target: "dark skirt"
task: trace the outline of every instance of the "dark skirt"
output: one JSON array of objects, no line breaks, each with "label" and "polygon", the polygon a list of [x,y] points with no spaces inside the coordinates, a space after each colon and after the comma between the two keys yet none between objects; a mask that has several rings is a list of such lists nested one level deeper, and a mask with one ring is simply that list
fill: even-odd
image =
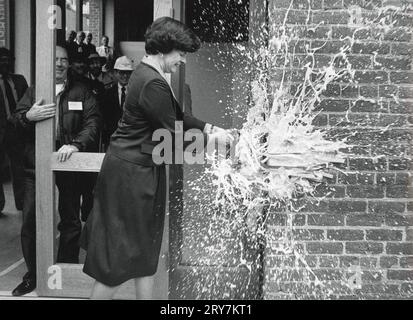
[{"label": "dark skirt", "polygon": [[131,279],[154,275],[157,268],[162,240],[165,214],[166,196],[166,179],[165,166],[148,167],[139,165],[119,158],[112,154],[106,153],[95,189],[93,210],[88,219],[82,234],[81,245],[87,252],[83,272],[100,282],[108,286],[117,286]]}]

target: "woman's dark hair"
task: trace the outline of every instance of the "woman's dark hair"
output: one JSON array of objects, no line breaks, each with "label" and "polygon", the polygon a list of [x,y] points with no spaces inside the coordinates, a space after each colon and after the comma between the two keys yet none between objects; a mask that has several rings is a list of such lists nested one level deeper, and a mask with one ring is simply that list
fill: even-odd
[{"label": "woman's dark hair", "polygon": [[201,44],[200,40],[191,29],[182,23],[169,17],[163,17],[154,21],[152,24],[147,30],[145,34],[145,48],[147,54],[156,54],[161,53],[165,54],[170,53],[173,49],[188,52],[195,52],[199,49]]}]

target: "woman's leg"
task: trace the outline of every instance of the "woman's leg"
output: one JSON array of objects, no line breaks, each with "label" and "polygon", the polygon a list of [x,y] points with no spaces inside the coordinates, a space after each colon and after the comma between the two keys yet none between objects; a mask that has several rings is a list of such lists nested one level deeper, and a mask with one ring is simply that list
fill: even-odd
[{"label": "woman's leg", "polygon": [[93,300],[108,300],[113,299],[113,297],[120,286],[112,287],[107,286],[97,281],[95,281],[92,291],[90,299]]},{"label": "woman's leg", "polygon": [[135,279],[136,297],[137,300],[149,300],[153,298],[153,294],[154,276],[149,276],[151,277],[143,277],[137,278]]}]

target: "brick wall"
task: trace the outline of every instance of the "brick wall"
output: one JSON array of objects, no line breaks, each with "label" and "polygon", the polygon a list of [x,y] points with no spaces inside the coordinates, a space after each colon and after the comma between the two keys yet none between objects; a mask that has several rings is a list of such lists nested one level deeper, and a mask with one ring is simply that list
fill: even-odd
[{"label": "brick wall", "polygon": [[103,20],[102,13],[102,0],[90,0],[90,26],[89,31],[92,33],[93,37],[93,41],[92,41],[96,46],[100,46],[100,40],[103,35],[102,32],[102,18]]},{"label": "brick wall", "polygon": [[[268,299],[288,298],[413,298],[413,196],[411,182],[413,83],[412,59],[413,47],[412,43],[413,9],[403,7],[411,1],[353,0],[293,0],[289,11],[291,0],[270,0],[270,23],[276,31],[287,13],[287,24],[299,37],[296,47],[296,54],[304,53],[305,45],[316,47],[325,44],[315,55],[317,67],[325,66],[331,58],[347,41],[351,46],[348,57],[354,71],[354,81],[344,78],[328,87],[319,108],[322,112],[317,119],[317,125],[335,134],[350,135],[349,143],[356,145],[349,153],[346,163],[341,166],[342,173],[334,171],[334,178],[319,186],[316,192],[320,202],[298,199],[296,207],[302,208],[296,213],[280,210],[269,215],[268,232],[272,233],[272,239],[281,239],[289,220],[293,226],[292,231],[293,242],[303,260],[287,255],[275,250],[277,243],[268,242],[265,252],[264,297]],[[295,81],[299,83],[302,70],[297,66]],[[322,286],[316,286],[315,278],[322,282]]]}]

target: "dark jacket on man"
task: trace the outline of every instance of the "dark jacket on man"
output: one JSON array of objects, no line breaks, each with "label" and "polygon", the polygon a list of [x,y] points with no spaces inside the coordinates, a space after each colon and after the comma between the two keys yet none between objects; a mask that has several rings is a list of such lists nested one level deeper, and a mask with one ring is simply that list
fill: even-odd
[{"label": "dark jacket on man", "polygon": [[[23,206],[24,188],[23,155],[23,143],[16,129],[16,125],[12,115],[15,110],[17,104],[24,94],[28,86],[24,76],[16,74],[9,74],[6,79],[3,79],[6,93],[6,97],[2,96],[4,91],[0,90],[0,163],[2,164],[5,160],[5,156],[8,155],[11,170],[14,201],[17,209],[21,211]],[[0,212],[2,211],[5,205],[5,199],[2,181],[0,181]],[[8,102],[10,115],[7,114],[5,102],[5,97]]]},{"label": "dark jacket on man", "polygon": [[[64,90],[58,97],[58,135],[56,135],[56,149],[65,144],[71,144],[76,146],[80,151],[87,152],[97,151],[101,117],[95,98],[89,87],[83,82],[68,82]],[[21,135],[25,142],[24,162],[25,170],[25,198],[23,212],[23,222],[21,235],[23,256],[27,265],[28,271],[24,278],[34,281],[36,277],[36,239],[35,198],[35,123],[28,121],[26,114],[35,102],[35,87],[30,87],[18,104],[14,116],[20,130]],[[77,263],[79,250],[78,241],[81,229],[81,224],[79,218],[79,207],[82,178],[81,173],[56,173],[56,183],[59,189],[59,212],[61,220],[58,227],[60,234],[59,252],[57,258],[58,262]],[[69,102],[82,102],[83,110],[79,111],[69,110]]]},{"label": "dark jacket on man", "polygon": [[[67,86],[60,95],[58,109],[58,132],[56,139],[57,149],[66,144],[71,144],[77,147],[80,152],[93,152],[97,151],[99,138],[99,132],[102,121],[96,99],[87,84],[78,81],[71,85]],[[35,102],[35,87],[30,87],[18,104],[15,114],[15,118],[21,128],[26,144],[35,144],[35,123],[27,120],[26,114]],[[69,102],[83,102],[83,110],[79,111],[69,110]]]},{"label": "dark jacket on man", "polygon": [[[11,74],[7,77],[13,82],[16,92],[17,96],[17,99],[16,104],[22,98],[26,91],[28,87],[28,85],[26,80],[23,75],[15,74]],[[0,89],[0,144],[3,140],[4,136],[7,125],[7,120],[8,122],[6,110],[4,105],[3,94]],[[15,110],[11,109],[9,113],[13,113]],[[13,119],[9,120],[13,121]]]}]

